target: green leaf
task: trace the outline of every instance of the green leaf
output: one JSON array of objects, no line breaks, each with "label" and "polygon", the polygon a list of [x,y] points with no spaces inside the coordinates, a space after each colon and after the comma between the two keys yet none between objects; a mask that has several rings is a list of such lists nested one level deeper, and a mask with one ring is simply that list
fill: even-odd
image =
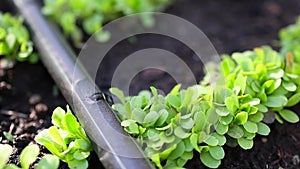
[{"label": "green leaf", "polygon": [[175,128],[174,132],[175,136],[177,136],[179,138],[184,139],[190,136],[192,134],[187,132],[184,130],[184,129],[178,126],[178,127]]},{"label": "green leaf", "polygon": [[71,169],[87,169],[88,167],[88,161],[86,160],[73,160],[68,162],[68,167]]},{"label": "green leaf", "polygon": [[276,108],[277,107],[281,107],[286,105],[288,101],[286,97],[284,96],[269,96],[267,99],[267,100],[264,104],[268,107]]},{"label": "green leaf", "polygon": [[224,125],[228,125],[232,122],[233,118],[233,115],[230,114],[227,116],[220,117],[219,122],[220,120],[220,123]]},{"label": "green leaf", "polygon": [[22,169],[18,167],[14,164],[9,164],[7,165],[6,165],[4,169]]},{"label": "green leaf", "polygon": [[3,134],[9,141],[13,142],[14,140],[13,135],[7,132],[3,132]]},{"label": "green leaf", "polygon": [[225,125],[218,123],[220,124],[217,124],[215,128],[218,134],[223,135],[228,132],[229,127],[227,126],[229,125]]},{"label": "green leaf", "polygon": [[240,112],[235,116],[235,122],[238,124],[243,124],[247,122],[248,118],[248,113],[244,111]]},{"label": "green leaf", "polygon": [[227,134],[233,138],[237,138],[235,139],[241,138],[244,134],[244,133],[241,127],[236,125],[232,125],[234,126],[230,127],[227,133]]},{"label": "green leaf", "polygon": [[267,134],[268,136],[270,132],[270,128],[265,124],[261,122],[259,122],[258,124],[257,122],[258,129],[257,133],[261,135],[267,136]]},{"label": "green leaf", "polygon": [[190,118],[188,119],[181,120],[181,126],[183,129],[187,129],[188,130],[192,129],[192,128],[194,125],[194,121]]},{"label": "green leaf", "polygon": [[283,87],[288,91],[292,92],[296,91],[297,87],[296,84],[295,84],[292,82],[288,82],[284,81],[283,83]]},{"label": "green leaf", "polygon": [[211,135],[209,135],[204,141],[204,143],[208,144],[210,146],[217,146],[219,144],[219,140],[213,136]]},{"label": "green leaf", "polygon": [[68,149],[67,148],[67,146],[60,134],[56,126],[51,126],[48,131],[49,131],[49,136],[50,136],[52,141],[53,141],[62,147],[63,147],[64,150]]},{"label": "green leaf", "polygon": [[172,94],[169,94],[166,98],[166,99],[169,104],[175,108],[179,108],[181,104],[180,98]]},{"label": "green leaf", "polygon": [[146,111],[145,113],[143,110],[136,108],[132,111],[132,113],[134,120],[135,120],[139,123],[143,123],[144,119],[146,115]]},{"label": "green leaf", "polygon": [[283,119],[291,123],[295,123],[299,122],[299,118],[297,114],[290,110],[285,109],[280,111],[279,112],[279,113]]},{"label": "green leaf", "polygon": [[4,168],[5,165],[8,161],[11,154],[13,150],[13,149],[10,145],[6,144],[0,144],[0,167],[1,169]]},{"label": "green leaf", "polygon": [[283,77],[284,75],[284,71],[282,69],[279,69],[269,72],[268,76],[270,77],[268,78],[278,79]]},{"label": "green leaf", "polygon": [[177,85],[173,87],[173,88],[170,92],[170,94],[175,95],[179,94],[180,88],[181,88],[181,84],[177,84]]},{"label": "green leaf", "polygon": [[206,122],[206,118],[204,114],[204,113],[198,111],[198,113],[197,111],[194,115],[194,119],[195,123],[194,128],[195,131],[201,131],[204,127]]},{"label": "green leaf", "polygon": [[39,154],[40,150],[38,146],[39,145],[33,144],[26,146],[22,151],[20,155],[20,162],[23,169],[28,169],[31,164],[36,161],[36,159]]},{"label": "green leaf", "polygon": [[136,96],[134,97],[132,97],[130,101],[130,104],[132,108],[136,108],[140,109],[142,106],[142,97]]},{"label": "green leaf", "polygon": [[200,159],[202,163],[206,166],[210,168],[218,168],[221,163],[221,161],[216,159],[211,156],[209,152],[205,151],[202,151],[200,154]]},{"label": "green leaf", "polygon": [[91,143],[84,139],[76,139],[74,142],[76,147],[79,149],[81,149],[85,151],[91,151],[92,150]]},{"label": "green leaf", "polygon": [[160,159],[164,160],[168,158],[171,153],[177,148],[177,144],[175,144],[165,150],[159,154]]},{"label": "green leaf", "polygon": [[163,109],[159,111],[159,117],[157,121],[156,120],[156,125],[159,126],[163,125],[166,121],[169,115],[169,112],[165,109]]},{"label": "green leaf", "polygon": [[123,92],[117,88],[111,88],[108,90],[120,100],[122,104],[125,104],[125,97]]},{"label": "green leaf", "polygon": [[293,95],[288,99],[288,103],[286,105],[287,107],[291,107],[299,103],[300,101],[300,92],[299,92],[297,93],[296,93]]},{"label": "green leaf", "polygon": [[64,127],[61,123],[65,116],[65,112],[61,107],[57,107],[53,112],[52,117],[52,122],[54,125],[63,129]]},{"label": "green leaf", "polygon": [[257,124],[251,121],[247,121],[244,125],[243,123],[243,126],[247,132],[252,133],[256,133],[258,130]]},{"label": "green leaf", "polygon": [[146,115],[143,121],[143,124],[146,126],[151,126],[155,124],[155,123],[158,119],[159,118],[159,114],[157,113],[158,112],[152,111],[147,114]]},{"label": "green leaf", "polygon": [[198,151],[199,151],[198,146],[198,139],[199,135],[195,133],[192,133],[190,137],[190,141],[193,147]]},{"label": "green leaf", "polygon": [[137,124],[135,123],[130,123],[129,128],[130,132],[133,134],[139,134],[139,128]]},{"label": "green leaf", "polygon": [[220,160],[224,158],[225,157],[225,153],[222,147],[218,146],[214,146],[209,148],[209,152],[212,157],[217,160]]},{"label": "green leaf", "polygon": [[36,169],[57,169],[59,166],[59,158],[56,156],[47,154],[38,162],[37,167]]},{"label": "green leaf", "polygon": [[62,125],[63,125],[65,129],[63,129],[68,131],[68,132],[78,136],[80,137],[82,136],[77,135],[79,131],[80,127],[81,128],[79,123],[78,123],[76,118],[72,113],[68,112],[67,112],[63,120],[62,121]]},{"label": "green leaf", "polygon": [[185,146],[183,142],[182,141],[178,143],[176,149],[173,151],[172,152],[168,158],[169,160],[173,160],[178,158],[183,155],[183,154],[185,150]]},{"label": "green leaf", "polygon": [[211,135],[216,138],[217,138],[218,142],[219,147],[220,146],[223,146],[226,142],[226,137],[224,135],[220,135],[216,133],[212,133]]},{"label": "green leaf", "polygon": [[50,136],[49,135],[49,131],[50,130],[46,129],[42,131],[35,137],[35,141],[40,144],[44,146],[53,154],[57,156],[61,157],[60,154],[61,148],[56,146],[52,141]]},{"label": "green leaf", "polygon": [[264,117],[263,113],[259,112],[254,113],[256,114],[252,114],[249,116],[249,120],[253,122],[258,122],[262,121]]},{"label": "green leaf", "polygon": [[240,138],[238,139],[238,143],[243,149],[247,150],[252,148],[253,147],[253,143],[254,144],[252,139]]},{"label": "green leaf", "polygon": [[77,150],[74,154],[73,157],[74,155],[74,159],[79,160],[83,160],[87,158],[88,156],[89,158],[90,152],[81,151]]}]

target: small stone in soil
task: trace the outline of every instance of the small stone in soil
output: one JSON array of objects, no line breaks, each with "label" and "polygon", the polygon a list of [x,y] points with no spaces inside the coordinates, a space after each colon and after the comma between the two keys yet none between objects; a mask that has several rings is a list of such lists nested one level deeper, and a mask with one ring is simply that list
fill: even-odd
[{"label": "small stone in soil", "polygon": [[268,139],[264,137],[260,139],[262,140],[261,141],[264,143],[268,142]]},{"label": "small stone in soil", "polygon": [[36,94],[32,95],[29,99],[29,101],[28,101],[30,105],[35,105],[41,101],[41,96],[39,95]]},{"label": "small stone in soil", "polygon": [[44,103],[40,103],[36,105],[35,108],[36,112],[39,114],[40,113],[44,113],[48,111],[48,109],[47,105],[43,104]]}]

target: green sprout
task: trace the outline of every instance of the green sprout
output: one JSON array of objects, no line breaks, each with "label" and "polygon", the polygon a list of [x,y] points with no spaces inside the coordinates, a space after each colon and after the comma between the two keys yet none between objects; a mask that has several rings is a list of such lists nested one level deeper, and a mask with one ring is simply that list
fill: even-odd
[{"label": "green sprout", "polygon": [[[209,84],[203,83],[192,86],[186,89],[180,89],[180,85],[175,86],[167,96],[159,95],[156,88],[151,87],[151,93],[148,91],[142,91],[136,96],[125,97],[122,91],[116,88],[111,88],[110,92],[119,98],[120,102],[113,105],[113,109],[117,111],[121,120],[121,124],[127,132],[136,138],[140,146],[144,148],[145,153],[158,168],[183,168],[187,161],[193,158],[194,150],[200,154],[200,159],[203,164],[210,168],[217,168],[220,164],[225,155],[222,145],[235,146],[239,145],[242,149],[251,149],[254,144],[253,140],[257,134],[267,136],[271,131],[267,124],[274,122],[275,118],[281,124],[284,120],[291,123],[295,123],[299,122],[299,118],[297,114],[288,108],[299,103],[300,81],[300,76],[292,71],[289,71],[289,65],[287,65],[283,56],[269,47],[266,46],[261,48],[257,48],[252,51],[231,54],[232,56],[224,55],[220,67],[220,72],[214,72],[220,75],[216,81],[222,80],[226,84],[217,84],[217,88],[212,88]],[[299,65],[299,62],[292,63]]]},{"label": "green sprout", "polygon": [[[38,156],[40,152],[39,146],[35,144],[31,144],[25,147],[22,151],[19,158],[20,158],[20,162],[21,168],[20,168],[14,164],[7,164],[8,161],[10,156],[13,151],[13,149],[10,145],[6,144],[0,144],[0,153],[1,151],[0,158],[0,169],[29,169],[30,166],[36,161]],[[59,160],[56,156],[48,154],[42,157],[37,164],[36,168],[39,169],[57,169],[59,166]]]},{"label": "green sprout", "polygon": [[66,112],[61,108],[59,107],[54,110],[52,117],[52,122],[54,125],[49,128],[42,131],[35,137],[35,141],[40,144],[46,147],[51,153],[55,155],[61,160],[67,163],[70,169],[80,168],[83,169],[88,168],[88,163],[87,159],[89,156],[92,149],[91,143],[86,134],[74,115],[72,113],[68,106]]},{"label": "green sprout", "polygon": [[[82,0],[44,0],[45,4],[43,8],[43,13],[48,16],[61,26],[66,36],[71,38],[75,45],[80,46],[84,35],[84,33],[90,35],[100,30],[104,24],[119,17],[135,13],[144,12],[151,12],[163,10],[171,0],[107,0],[103,1],[99,0],[88,0],[90,1]],[[106,31],[100,31],[95,36],[98,41],[107,41],[110,37],[110,33]],[[145,26],[152,24],[153,20],[151,17],[144,17],[142,21]]]},{"label": "green sprout", "polygon": [[22,61],[20,62],[27,61],[34,63],[38,61],[37,54],[33,53],[33,44],[31,40],[30,41],[29,33],[25,26],[23,24],[23,19],[20,17],[16,17],[12,16],[8,13],[4,14],[0,12],[0,56],[4,56],[7,59],[14,62],[17,61]]}]

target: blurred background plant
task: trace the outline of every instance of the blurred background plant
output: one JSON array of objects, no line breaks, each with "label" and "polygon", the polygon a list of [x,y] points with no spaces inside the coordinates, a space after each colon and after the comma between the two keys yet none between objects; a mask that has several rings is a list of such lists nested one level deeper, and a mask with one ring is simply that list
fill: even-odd
[{"label": "blurred background plant", "polygon": [[28,61],[32,63],[33,63],[37,62],[38,58],[36,54],[33,51],[33,43],[30,39],[30,37],[29,33],[27,29],[23,24],[23,19],[20,17],[15,17],[8,13],[1,13],[0,11],[0,57],[4,57],[7,61],[12,62],[12,64],[8,64],[8,68],[12,66],[14,62],[19,61],[23,62],[24,61]]},{"label": "blurred background plant", "polygon": [[[172,0],[88,0],[90,1],[82,0],[45,0],[44,2],[43,13],[53,19],[57,23],[61,26],[65,35],[70,38],[76,46],[80,46],[84,36],[84,34],[91,35],[97,31],[96,37],[98,41],[104,41],[108,40],[110,36],[109,32],[103,31],[99,31],[105,23],[112,20],[122,16],[131,14],[135,13],[160,11],[164,9]],[[144,18],[142,21],[145,26],[152,22],[152,17]]]}]

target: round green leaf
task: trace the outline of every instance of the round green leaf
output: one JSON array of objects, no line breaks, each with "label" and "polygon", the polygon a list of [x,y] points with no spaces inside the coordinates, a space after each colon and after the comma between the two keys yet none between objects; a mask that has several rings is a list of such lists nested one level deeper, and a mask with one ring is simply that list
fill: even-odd
[{"label": "round green leaf", "polygon": [[224,158],[225,157],[225,153],[222,147],[218,146],[212,146],[214,147],[210,147],[209,150],[210,155],[215,159],[220,160]]},{"label": "round green leaf", "polygon": [[258,124],[257,122],[258,129],[257,133],[261,135],[267,136],[267,134],[268,136],[270,132],[270,128],[265,124],[261,122],[259,122]]},{"label": "round green leaf", "polygon": [[22,168],[26,168],[25,169],[29,168],[29,167],[32,163],[36,161],[36,159],[39,154],[40,150],[37,144],[33,144],[26,146],[22,151],[20,155],[20,161]]},{"label": "round green leaf", "polygon": [[256,112],[256,113],[249,116],[249,120],[254,122],[258,122],[262,121],[264,117],[263,113],[259,112]]},{"label": "round green leaf", "polygon": [[291,123],[295,123],[299,122],[299,118],[297,114],[290,110],[285,109],[280,111],[279,112],[279,113],[283,119]]},{"label": "round green leaf", "polygon": [[174,132],[175,136],[177,136],[179,138],[184,139],[190,136],[192,134],[187,132],[184,130],[184,129],[178,126],[178,127],[175,128]]},{"label": "round green leaf", "polygon": [[285,96],[281,96],[282,95],[278,96],[270,96],[268,97],[266,102],[264,104],[268,107],[272,107],[272,108],[285,106],[286,105],[288,101],[286,97]]},{"label": "round green leaf", "polygon": [[291,96],[288,100],[288,102],[286,106],[289,107],[293,106],[300,102],[300,92],[297,93]]},{"label": "round green leaf", "polygon": [[170,160],[174,160],[180,157],[185,151],[185,146],[183,142],[182,141],[178,143],[176,149],[173,151],[172,152],[168,158]]},{"label": "round green leaf", "polygon": [[145,112],[139,108],[135,108],[132,112],[132,113],[134,120],[135,120],[140,123],[143,123],[144,119],[146,115],[146,112]]},{"label": "round green leaf", "polygon": [[159,118],[159,114],[157,112],[153,111],[152,111],[148,113],[145,117],[143,121],[144,124],[148,126],[150,126],[154,124],[157,120]]},{"label": "round green leaf", "polygon": [[228,125],[224,125],[219,123],[220,124],[217,124],[215,128],[218,134],[223,135],[228,132],[228,128],[229,130]]},{"label": "round green leaf", "polygon": [[222,135],[216,134],[218,133],[215,133],[211,134],[211,135],[218,139],[218,144],[219,146],[223,146],[226,142],[226,137]]},{"label": "round green leaf", "polygon": [[254,144],[252,139],[240,138],[238,139],[238,143],[243,149],[248,150],[246,149],[251,149],[253,147],[253,143]]},{"label": "round green leaf", "polygon": [[219,120],[221,124],[226,125],[230,124],[231,123],[233,119],[233,115],[229,114],[229,115],[221,117],[220,118]]},{"label": "round green leaf", "polygon": [[202,163],[206,166],[210,168],[218,168],[221,163],[221,161],[216,159],[211,156],[209,152],[205,151],[202,151],[200,154],[200,159]]},{"label": "round green leaf", "polygon": [[189,130],[194,126],[194,122],[190,117],[189,119],[181,120],[181,127],[185,129]]},{"label": "round green leaf", "polygon": [[240,126],[234,125],[230,128],[229,129],[227,133],[227,134],[233,138],[237,138],[235,139],[241,138],[244,134],[243,130]]},{"label": "round green leaf", "polygon": [[36,169],[57,169],[59,166],[59,158],[56,156],[48,154],[47,154],[39,161]]},{"label": "round green leaf", "polygon": [[13,149],[10,145],[6,144],[0,144],[0,167],[1,169],[4,168],[5,165],[8,161],[11,154],[13,150]]},{"label": "round green leaf", "polygon": [[68,163],[68,167],[71,169],[87,169],[88,167],[88,161],[84,159],[85,160],[74,160],[66,162]]},{"label": "round green leaf", "polygon": [[219,143],[218,139],[211,135],[207,136],[207,138],[203,141],[210,146],[217,146]]},{"label": "round green leaf", "polygon": [[296,91],[297,87],[296,84],[295,84],[292,82],[288,82],[284,81],[283,83],[283,87],[288,91],[292,92]]},{"label": "round green leaf", "polygon": [[244,111],[240,112],[235,116],[235,122],[238,124],[243,124],[247,121],[248,117],[248,113]]},{"label": "round green leaf", "polygon": [[163,109],[159,111],[159,117],[157,121],[156,122],[156,126],[160,126],[164,124],[167,119],[169,114],[167,110],[165,109]]},{"label": "round green leaf", "polygon": [[258,130],[257,124],[251,121],[247,121],[244,125],[243,123],[243,126],[247,132],[252,133],[256,133]]}]

